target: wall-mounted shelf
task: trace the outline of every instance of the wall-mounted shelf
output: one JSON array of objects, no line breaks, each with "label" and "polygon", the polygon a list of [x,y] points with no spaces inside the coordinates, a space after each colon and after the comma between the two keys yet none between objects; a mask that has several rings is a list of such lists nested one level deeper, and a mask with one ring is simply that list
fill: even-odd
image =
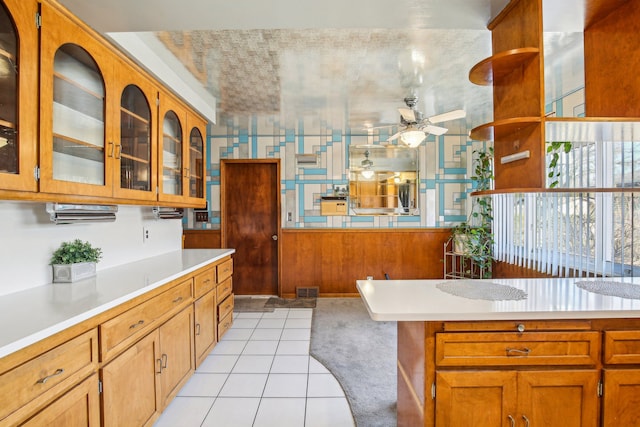
[{"label": "wall-mounted shelf", "polygon": [[498,129],[504,136],[520,130],[526,127],[539,124],[541,121],[541,117],[516,117],[514,118],[503,119],[481,125],[471,130],[470,135],[471,139],[483,141],[486,140],[494,140],[494,134]]},{"label": "wall-mounted shelf", "polygon": [[525,47],[523,48],[518,48],[498,53],[487,58],[475,65],[469,72],[469,79],[472,83],[485,86],[493,84],[494,79],[502,77],[512,72],[516,68],[525,63],[536,56],[540,54],[540,49],[533,47]]}]

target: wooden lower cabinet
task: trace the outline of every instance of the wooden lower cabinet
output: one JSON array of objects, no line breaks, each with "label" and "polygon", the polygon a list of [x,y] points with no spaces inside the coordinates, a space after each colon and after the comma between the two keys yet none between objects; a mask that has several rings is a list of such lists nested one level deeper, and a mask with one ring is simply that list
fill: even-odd
[{"label": "wooden lower cabinet", "polygon": [[179,390],[186,382],[193,370],[193,365],[194,361],[193,356],[192,344],[193,307],[189,306],[164,324],[159,328],[160,352],[160,370],[159,381],[160,385],[161,407],[165,408],[173,397],[177,394]]},{"label": "wooden lower cabinet", "polygon": [[215,290],[211,290],[194,302],[194,333],[195,367],[198,367],[208,355],[217,342],[216,299],[216,294]]},{"label": "wooden lower cabinet", "polygon": [[135,344],[101,369],[102,393],[102,423],[103,427],[151,426],[161,412],[160,399],[160,388],[156,386],[157,378],[160,374],[161,362],[159,344],[159,331],[155,330]]},{"label": "wooden lower cabinet", "polygon": [[441,427],[539,426],[554,427],[596,427],[598,423],[598,401],[597,390],[599,375],[597,370],[551,370],[547,371],[436,371],[436,426]]},{"label": "wooden lower cabinet", "polygon": [[636,426],[640,425],[640,369],[605,369],[603,376],[604,383],[603,406],[603,427]]},{"label": "wooden lower cabinet", "polygon": [[37,427],[41,426],[56,427],[100,427],[99,387],[97,373],[91,376],[48,406],[33,417],[21,425],[27,427]]}]

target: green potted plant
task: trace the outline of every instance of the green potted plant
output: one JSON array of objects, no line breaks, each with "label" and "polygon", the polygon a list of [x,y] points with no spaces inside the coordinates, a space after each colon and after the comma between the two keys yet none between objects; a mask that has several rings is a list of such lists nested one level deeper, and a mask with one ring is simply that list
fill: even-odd
[{"label": "green potted plant", "polygon": [[62,243],[53,253],[50,262],[53,268],[53,282],[71,282],[95,275],[97,262],[102,258],[102,249],[93,247],[89,242],[84,242],[79,239]]},{"label": "green potted plant", "polygon": [[[491,278],[493,259],[493,243],[492,222],[493,220],[491,198],[480,196],[474,198],[471,213],[468,220],[452,228],[453,251],[467,256],[475,265],[477,270],[464,272],[473,277],[477,275],[483,278]],[[474,151],[476,159],[474,174],[471,178],[474,182],[476,191],[490,190],[493,177],[492,165],[493,157],[493,148],[489,147],[486,151]]]}]

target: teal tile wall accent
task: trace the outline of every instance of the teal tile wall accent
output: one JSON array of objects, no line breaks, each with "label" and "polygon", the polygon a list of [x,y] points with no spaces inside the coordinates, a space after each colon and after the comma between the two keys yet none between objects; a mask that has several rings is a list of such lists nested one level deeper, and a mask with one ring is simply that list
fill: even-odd
[{"label": "teal tile wall accent", "polygon": [[[220,228],[220,160],[225,159],[238,159],[279,158],[281,162],[281,219],[283,228],[360,228],[449,227],[453,223],[466,219],[468,195],[472,190],[468,172],[472,161],[470,153],[477,147],[481,147],[483,143],[469,140],[467,129],[453,129],[443,136],[435,137],[430,135],[420,148],[419,216],[320,216],[320,201],[322,196],[333,194],[333,185],[348,186],[348,145],[379,144],[395,132],[396,128],[380,129],[370,133],[356,129],[338,129],[325,122],[313,117],[303,117],[298,122],[285,125],[275,116],[252,115],[251,117],[220,117],[218,125],[209,125],[207,139],[208,166],[207,191],[210,212],[208,223],[195,223],[191,212],[185,220],[185,228]],[[318,164],[306,167],[297,165],[296,154],[312,154],[318,154]],[[291,221],[286,220],[291,212]]]}]

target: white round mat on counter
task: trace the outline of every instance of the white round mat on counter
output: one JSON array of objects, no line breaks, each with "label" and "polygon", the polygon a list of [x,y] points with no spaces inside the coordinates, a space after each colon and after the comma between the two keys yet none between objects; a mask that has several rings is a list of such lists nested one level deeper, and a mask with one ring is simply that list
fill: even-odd
[{"label": "white round mat on counter", "polygon": [[614,281],[600,280],[584,281],[575,282],[576,286],[587,291],[607,296],[613,296],[630,299],[640,299],[640,285],[630,283],[626,283]]},{"label": "white round mat on counter", "polygon": [[479,299],[495,301],[504,300],[522,300],[527,298],[527,293],[520,289],[511,286],[488,282],[469,280],[454,280],[443,282],[436,285],[438,289],[449,294],[470,299]]}]

